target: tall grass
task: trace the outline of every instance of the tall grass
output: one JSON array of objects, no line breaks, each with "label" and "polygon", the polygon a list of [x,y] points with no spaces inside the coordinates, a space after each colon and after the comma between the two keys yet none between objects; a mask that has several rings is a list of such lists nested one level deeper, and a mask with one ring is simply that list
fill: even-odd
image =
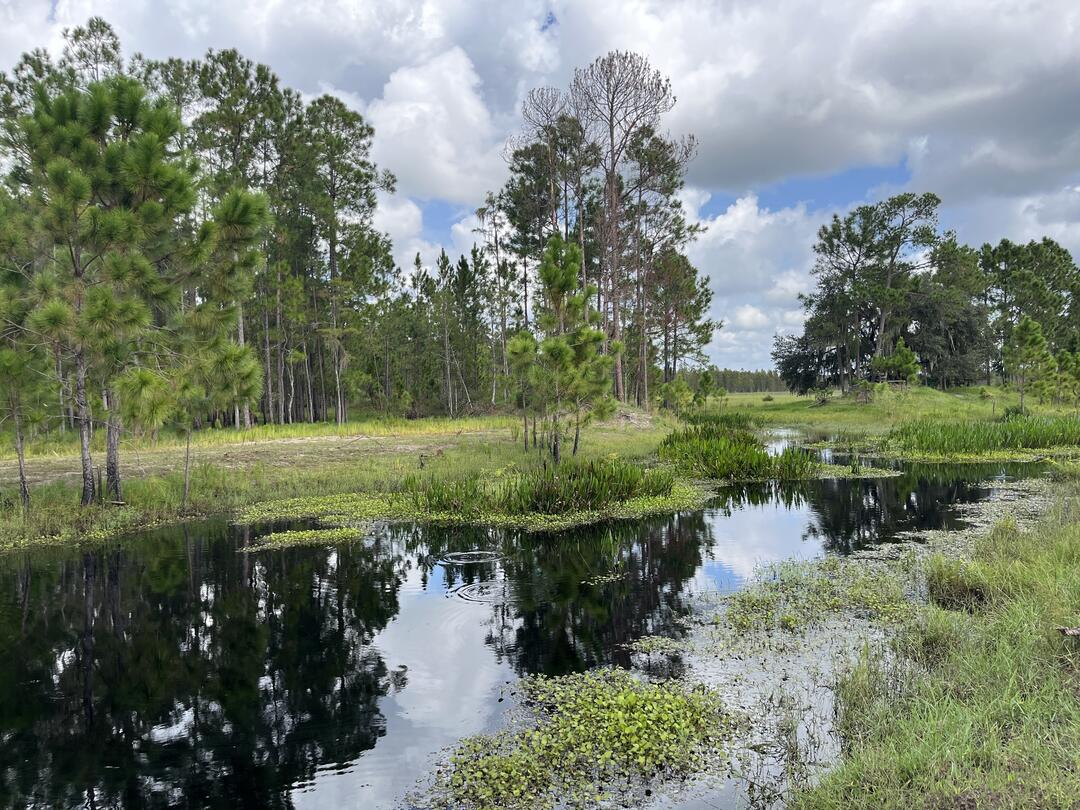
[{"label": "tall grass", "polygon": [[[671,433],[661,442],[658,453],[662,458],[703,477],[722,480],[747,481],[779,478],[787,480],[806,478],[815,474],[820,464],[815,456],[802,449],[788,448],[776,456],[770,455],[760,440],[744,427],[730,427],[723,421],[706,421]],[[737,419],[730,424],[740,424]]]},{"label": "tall grass", "polygon": [[670,495],[674,482],[674,475],[669,471],[660,469],[646,470],[618,459],[604,459],[584,462],[564,462],[537,467],[511,479],[503,486],[499,494],[499,507],[509,514],[524,514],[533,513],[552,514],[599,509],[637,497],[660,497]]},{"label": "tall grass", "polygon": [[843,761],[815,787],[791,803],[798,808],[1025,807],[1039,808],[1078,807],[1080,780],[1080,639],[1066,637],[1055,628],[1080,626],[1080,488],[1071,483],[1066,503],[1036,530],[1023,533],[1007,522],[977,542],[972,560],[952,563],[938,558],[929,565],[932,601],[901,631],[890,649],[865,652],[858,666],[839,684],[839,728],[846,751]]},{"label": "tall grass", "polygon": [[639,497],[662,497],[670,495],[675,482],[674,474],[664,469],[647,470],[617,458],[542,464],[511,475],[498,482],[486,482],[477,474],[451,479],[408,477],[404,483],[404,494],[418,513],[450,513],[469,516],[496,513],[507,515],[545,514],[552,515],[598,510]]},{"label": "tall grass", "polygon": [[1080,416],[1015,416],[1001,421],[945,421],[922,419],[900,424],[891,430],[886,439],[886,446],[902,452],[932,455],[971,455],[996,451],[1042,449],[1066,446],[1080,446]]}]

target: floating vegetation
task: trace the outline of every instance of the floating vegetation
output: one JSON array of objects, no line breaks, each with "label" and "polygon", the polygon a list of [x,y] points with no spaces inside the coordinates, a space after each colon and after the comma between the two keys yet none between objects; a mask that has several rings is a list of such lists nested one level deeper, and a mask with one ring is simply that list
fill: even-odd
[{"label": "floating vegetation", "polygon": [[651,635],[653,636],[645,636],[625,645],[626,649],[632,652],[647,655],[661,654],[666,655],[673,655],[680,654],[683,650],[683,644],[671,637]]},{"label": "floating vegetation", "polygon": [[552,678],[537,676],[524,679],[519,685],[523,705],[532,712],[528,728],[468,738],[459,744],[435,787],[435,806],[487,810],[533,810],[558,807],[593,807],[610,800],[614,789],[624,802],[629,788],[670,779],[682,779],[703,769],[719,752],[735,725],[714,693],[700,686],[692,688],[678,681],[647,682],[619,669],[604,669]]},{"label": "floating vegetation", "polygon": [[903,581],[891,572],[869,569],[860,561],[851,562],[831,557],[819,561],[783,562],[764,567],[750,586],[732,595],[727,601],[727,610],[717,620],[738,632],[773,631],[797,632],[819,624],[829,615],[842,610],[853,610],[883,621],[896,621],[908,615],[913,605],[905,594]]},{"label": "floating vegetation", "polygon": [[250,552],[273,548],[277,548],[297,546],[313,546],[336,545],[361,539],[367,533],[365,529],[357,527],[343,526],[326,528],[273,532],[256,538],[253,543],[242,550],[246,552]]},{"label": "floating vegetation", "polygon": [[[273,521],[315,519],[327,527],[345,527],[375,521],[398,522],[412,521],[440,525],[485,525],[534,531],[556,531],[611,519],[637,518],[659,513],[701,508],[711,493],[704,487],[676,479],[667,469],[638,470],[630,487],[621,473],[608,476],[601,467],[609,462],[581,464],[593,472],[567,475],[561,466],[552,473],[527,473],[528,483],[518,484],[516,476],[504,482],[477,482],[482,495],[469,495],[470,501],[458,500],[462,493],[474,492],[474,482],[458,485],[429,482],[439,491],[429,500],[423,493],[424,483],[410,482],[411,489],[396,493],[358,493],[267,501],[240,511],[236,521],[247,524]],[[561,503],[566,507],[556,512],[546,511]],[[531,504],[536,509],[522,511]]]},{"label": "floating vegetation", "polygon": [[999,421],[947,421],[923,419],[903,423],[892,429],[886,438],[885,447],[897,453],[930,457],[969,456],[1006,451],[1027,451],[1080,446],[1080,416],[1013,416]]}]

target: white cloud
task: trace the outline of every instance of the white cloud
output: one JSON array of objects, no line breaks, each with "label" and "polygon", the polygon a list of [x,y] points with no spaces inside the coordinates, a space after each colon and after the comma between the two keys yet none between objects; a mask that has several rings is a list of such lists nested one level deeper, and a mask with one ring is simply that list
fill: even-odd
[{"label": "white cloud", "polygon": [[[710,229],[691,249],[691,258],[710,276],[715,292],[713,315],[729,323],[711,350],[715,361],[737,365],[768,365],[766,332],[796,328],[797,294],[809,288],[810,248],[816,228],[830,212],[793,205],[764,208],[753,192],[775,181],[866,166],[908,166],[911,189],[936,191],[944,198],[942,221],[966,241],[1024,240],[1049,235],[1080,252],[1080,117],[1079,4],[1069,0],[838,0],[825,4],[811,0],[702,2],[698,0],[522,0],[386,0],[376,3],[305,0],[58,0],[53,7],[38,0],[0,0],[0,70],[13,64],[21,51],[40,45],[59,51],[60,31],[98,13],[115,24],[128,53],[195,58],[209,48],[234,48],[275,68],[285,83],[308,95],[330,90],[370,117],[376,128],[375,157],[399,178],[399,191],[379,216],[393,236],[399,260],[420,251],[428,261],[444,242],[448,249],[468,250],[471,226],[461,217],[437,235],[425,229],[419,200],[443,200],[471,211],[505,176],[502,145],[518,124],[518,104],[529,88],[542,84],[566,86],[574,68],[614,48],[639,50],[671,78],[679,102],[666,124],[676,133],[695,132],[701,146],[683,199],[695,215],[714,193],[739,195],[732,207],[703,221]],[[770,322],[754,331],[738,326],[738,313],[750,306]],[[846,189],[850,200],[829,196],[839,207],[897,189]]]},{"label": "white cloud", "polygon": [[461,203],[476,203],[486,191],[499,185],[506,170],[501,155],[503,140],[480,96],[480,80],[468,55],[458,46],[417,65],[401,68],[392,73],[380,97],[368,106],[367,112],[376,132],[372,155],[379,164],[389,168],[396,174],[401,192],[412,196],[443,199]]},{"label": "white cloud", "polygon": [[809,270],[816,229],[829,212],[809,211],[802,205],[773,211],[761,206],[754,194],[741,197],[714,217],[703,217],[699,209],[709,201],[707,195],[693,194],[683,196],[689,217],[707,229],[688,249],[688,256],[700,270],[708,275],[714,295],[711,317],[725,321],[708,350],[712,361],[722,366],[747,367],[766,367],[770,365],[771,334],[780,331],[791,331],[793,325],[787,312],[798,309],[798,295],[810,288]]},{"label": "white cloud", "polygon": [[746,304],[737,307],[731,321],[732,325],[738,328],[752,331],[762,329],[770,325],[770,320],[763,311],[753,305]]}]

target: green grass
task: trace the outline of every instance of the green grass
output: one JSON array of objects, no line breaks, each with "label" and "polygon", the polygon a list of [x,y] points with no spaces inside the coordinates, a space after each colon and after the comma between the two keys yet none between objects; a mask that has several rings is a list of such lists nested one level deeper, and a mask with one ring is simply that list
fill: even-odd
[{"label": "green grass", "polygon": [[[534,465],[538,455],[523,451],[516,421],[510,429],[477,431],[483,420],[438,420],[409,422],[401,436],[392,434],[378,442],[354,443],[347,439],[328,447],[318,444],[319,452],[301,452],[307,445],[282,442],[193,448],[192,488],[188,511],[181,510],[183,450],[179,447],[153,457],[153,470],[165,467],[168,471],[139,475],[141,458],[125,454],[125,505],[78,508],[78,482],[73,476],[32,486],[33,510],[25,517],[17,505],[15,488],[11,486],[0,489],[0,550],[34,544],[91,541],[181,519],[216,514],[234,514],[259,502],[296,498],[318,498],[350,493],[377,495],[401,491],[405,478],[420,474],[431,479],[459,479],[474,475],[497,479]],[[669,426],[658,420],[653,426],[629,428],[620,424],[592,426],[582,434],[581,459],[616,457],[631,461],[651,457]],[[337,452],[345,444],[349,452]]]},{"label": "green grass", "polygon": [[[520,429],[520,417],[503,415],[460,418],[432,417],[410,420],[397,417],[376,417],[351,421],[341,425],[326,423],[278,425],[258,425],[246,430],[231,428],[205,428],[192,434],[192,448],[203,448],[323,438],[428,436],[451,433],[501,430],[516,431]],[[78,433],[69,430],[62,434],[56,431],[28,439],[25,449],[28,458],[74,455],[78,453]],[[185,434],[166,430],[157,435],[126,433],[122,441],[123,451],[182,449],[186,442]],[[8,434],[0,433],[0,459],[10,459],[16,456]],[[96,431],[91,447],[94,452],[104,453],[104,432]]]},{"label": "green grass", "polygon": [[[897,424],[915,419],[963,420],[989,420],[1002,416],[1007,408],[1018,406],[1018,397],[1015,392],[997,387],[960,388],[943,391],[915,385],[905,390],[889,390],[877,394],[871,403],[859,403],[853,395],[836,397],[825,405],[817,406],[812,398],[786,394],[773,394],[773,401],[764,401],[760,394],[731,394],[723,408],[724,412],[744,413],[765,424],[801,427],[827,434],[881,435]],[[1027,407],[1036,414],[1066,413],[1070,410],[1041,404],[1029,397]],[[710,403],[710,409],[719,408],[718,403]]]},{"label": "green grass", "polygon": [[743,420],[726,418],[718,420],[706,420],[672,432],[660,444],[658,452],[662,459],[693,475],[711,479],[743,482],[775,479],[796,480],[815,477],[822,466],[815,455],[799,448],[787,448],[777,455],[770,455],[755,434],[741,426]]},{"label": "green grass", "polygon": [[1046,450],[1055,448],[1080,446],[1080,415],[1059,416],[1016,416],[995,421],[949,421],[930,419],[913,420],[894,427],[885,438],[885,447],[904,455],[925,457],[932,456],[953,457],[970,456],[1003,451]]},{"label": "green grass", "polygon": [[963,563],[936,558],[928,567],[931,602],[909,621],[888,650],[865,651],[860,662],[839,684],[839,724],[846,756],[817,786],[795,798],[796,808],[1076,808],[1080,791],[1080,643],[1057,632],[1057,626],[1080,626],[1080,487],[1071,483],[1061,507],[1035,530],[1020,533],[1013,524],[1004,523],[977,543],[972,559]]}]

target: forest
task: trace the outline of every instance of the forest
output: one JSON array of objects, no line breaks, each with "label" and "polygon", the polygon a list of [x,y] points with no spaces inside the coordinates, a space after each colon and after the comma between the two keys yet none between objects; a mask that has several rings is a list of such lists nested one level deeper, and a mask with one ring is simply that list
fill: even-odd
[{"label": "forest", "polygon": [[[82,501],[121,501],[121,437],[213,427],[327,421],[343,424],[354,414],[425,416],[510,411],[551,423],[543,433],[557,457],[563,427],[619,401],[647,405],[683,368],[697,363],[718,324],[708,317],[712,294],[706,278],[683,251],[699,230],[687,221],[678,198],[696,142],[664,136],[663,119],[676,103],[669,81],[638,54],[614,51],[575,71],[570,87],[529,91],[522,108],[524,126],[507,147],[509,179],[478,208],[476,242],[469,254],[396,267],[389,238],[372,224],[380,194],[394,190],[393,167],[376,166],[370,156],[374,131],[362,116],[332,94],[308,99],[282,84],[271,68],[232,50],[208,51],[201,60],[126,58],[113,27],[97,17],[65,31],[63,53],[29,50],[0,81],[0,147],[6,177],[0,197],[0,368],[4,413],[21,460],[27,436],[79,435],[82,461]],[[97,482],[90,447],[97,431],[105,432],[106,479]]]},{"label": "forest", "polygon": [[1075,402],[1080,392],[1080,272],[1068,250],[1050,238],[1019,245],[1006,239],[976,248],[960,244],[953,233],[941,229],[938,219],[939,199],[935,194],[903,194],[860,207],[821,226],[814,248],[814,291],[802,297],[807,319],[802,334],[777,336],[772,353],[780,375],[791,390],[801,393],[836,385],[842,392],[867,381],[917,379],[941,389],[978,384],[992,385],[999,379],[1016,385],[1023,407],[1025,392],[1032,389],[1059,402]]}]

